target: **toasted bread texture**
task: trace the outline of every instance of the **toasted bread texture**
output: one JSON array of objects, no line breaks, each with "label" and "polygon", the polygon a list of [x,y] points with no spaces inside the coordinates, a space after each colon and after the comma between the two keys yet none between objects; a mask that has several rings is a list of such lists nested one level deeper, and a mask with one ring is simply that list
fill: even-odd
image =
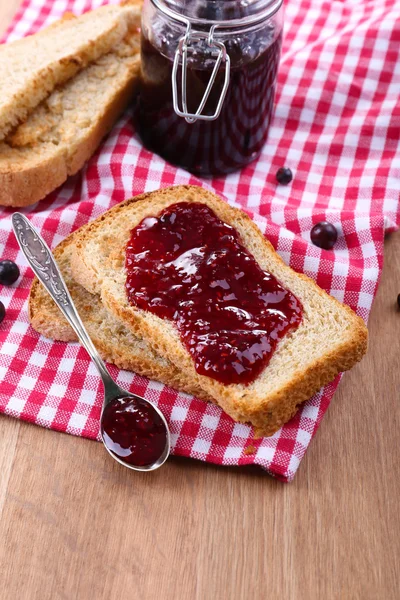
[{"label": "toasted bread texture", "polygon": [[[193,381],[172,364],[169,360],[158,355],[147,342],[133,334],[112,316],[102,305],[99,296],[90,294],[81,286],[73,280],[70,267],[70,260],[76,236],[85,230],[82,228],[69,236],[55,248],[53,253],[81,318],[91,338],[103,359],[121,368],[133,371],[141,375],[157,380],[177,389],[208,400],[207,394]],[[55,340],[66,341],[77,341],[77,336],[51,298],[36,278],[32,284],[29,300],[29,316],[32,327],[44,336]]]},{"label": "toasted bread texture", "polygon": [[2,92],[0,98],[0,140],[5,138],[10,131],[27,118],[31,111],[54,90],[56,86],[61,85],[91,63],[107,53],[126,36],[129,30],[138,23],[140,6],[133,2],[122,5],[105,6],[75,18],[67,17],[37,34],[0,46],[0,85]]},{"label": "toasted bread texture", "polygon": [[138,85],[140,64],[139,51],[139,35],[136,30],[128,33],[108,54],[104,55],[62,86],[58,88],[36,108],[27,120],[13,131],[0,145],[0,205],[19,207],[30,205],[40,200],[64,182],[68,177],[78,172],[95,151],[102,139],[110,130],[114,123],[130,102]]},{"label": "toasted bread texture", "polygon": [[[241,211],[232,207],[212,193],[193,186],[177,186],[145,194],[116,206],[94,221],[77,237],[71,261],[73,277],[91,293],[99,294],[106,309],[127,327],[131,332],[144,338],[162,356],[167,357],[208,394],[235,420],[250,423],[254,426],[256,435],[271,435],[293,416],[301,403],[308,399],[324,385],[333,380],[338,373],[349,369],[362,358],[367,348],[367,330],[364,323],[349,307],[342,304],[322,290],[307,276],[297,273],[287,266],[253,222]],[[303,306],[303,318],[299,327],[285,336],[280,342],[269,363],[256,380],[248,385],[238,384],[224,385],[213,379],[197,373],[192,360],[185,348],[173,323],[130,305],[125,292],[125,248],[130,236],[130,231],[146,217],[158,214],[167,207],[180,201],[204,203],[212,209],[218,217],[236,229],[244,246],[252,253],[261,268],[271,273],[300,300]]]}]

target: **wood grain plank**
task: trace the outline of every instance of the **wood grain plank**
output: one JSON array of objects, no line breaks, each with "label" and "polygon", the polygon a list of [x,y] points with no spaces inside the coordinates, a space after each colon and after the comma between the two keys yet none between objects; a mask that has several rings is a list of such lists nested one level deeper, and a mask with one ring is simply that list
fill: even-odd
[{"label": "wood grain plank", "polygon": [[16,451],[17,442],[20,425],[19,421],[1,416],[0,432],[0,520],[1,518],[9,480]]}]

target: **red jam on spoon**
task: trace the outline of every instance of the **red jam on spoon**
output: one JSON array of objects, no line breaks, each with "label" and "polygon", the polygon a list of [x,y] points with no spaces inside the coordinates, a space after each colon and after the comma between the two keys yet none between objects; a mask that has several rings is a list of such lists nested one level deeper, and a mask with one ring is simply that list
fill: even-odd
[{"label": "red jam on spoon", "polygon": [[255,380],[269,362],[280,340],[289,332],[297,328],[302,320],[302,306],[299,300],[270,273],[262,269],[253,256],[243,245],[237,231],[222,220],[205,204],[192,202],[181,202],[167,208],[157,215],[145,218],[132,232],[126,248],[126,292],[130,303],[162,318],[173,321],[194,363],[197,372],[226,384],[239,383],[246,385]]},{"label": "red jam on spoon", "polygon": [[143,399],[127,397],[113,399],[104,409],[101,426],[103,440],[107,448],[123,462],[136,467],[143,467],[153,465],[163,454],[167,441],[167,434],[165,424],[155,408]]}]

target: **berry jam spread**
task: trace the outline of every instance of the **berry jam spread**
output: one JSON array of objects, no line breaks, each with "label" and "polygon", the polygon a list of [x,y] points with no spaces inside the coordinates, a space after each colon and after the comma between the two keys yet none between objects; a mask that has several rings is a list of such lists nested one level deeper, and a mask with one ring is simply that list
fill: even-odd
[{"label": "berry jam spread", "polygon": [[253,257],[243,246],[236,230],[218,218],[214,212],[204,204],[182,202],[167,208],[157,216],[145,218],[132,232],[126,248],[126,267],[127,271],[126,290],[130,304],[174,322],[179,332],[181,340],[194,361],[197,372],[226,384],[237,383],[250,384],[267,365],[280,339],[290,330],[297,328],[302,319],[302,306],[295,296],[287,290],[269,273],[262,270]]},{"label": "berry jam spread", "polygon": [[[257,158],[266,140],[273,110],[277,71],[279,62],[282,36],[271,27],[263,36],[252,34],[232,36],[224,41],[231,61],[230,83],[219,117],[212,121],[198,120],[194,123],[188,123],[174,112],[172,100],[172,80],[173,52],[177,44],[173,33],[165,29],[155,33],[156,39],[154,44],[142,34],[141,51],[142,79],[136,114],[137,127],[143,142],[149,149],[159,154],[169,161],[199,175],[205,176],[229,173],[241,168]],[[187,73],[187,94],[188,112],[195,113],[200,104],[210,78],[216,59],[204,57],[208,49],[201,46],[196,53],[189,55]],[[206,116],[214,114],[223,86],[225,76],[224,68],[220,68],[203,112]],[[178,97],[182,98],[181,73],[178,69]]]},{"label": "berry jam spread", "polygon": [[108,449],[122,461],[133,466],[148,466],[154,464],[163,454],[167,440],[167,435],[164,423],[157,411],[149,404],[139,398],[123,397],[112,400],[104,409],[101,426],[103,440]]}]

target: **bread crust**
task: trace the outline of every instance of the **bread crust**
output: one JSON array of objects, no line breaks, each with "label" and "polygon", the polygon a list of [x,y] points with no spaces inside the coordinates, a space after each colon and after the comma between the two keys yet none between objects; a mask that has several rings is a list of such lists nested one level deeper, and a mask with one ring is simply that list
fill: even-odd
[{"label": "bread crust", "polygon": [[132,77],[125,87],[121,89],[114,99],[105,109],[101,117],[87,136],[70,160],[66,148],[62,151],[55,147],[54,152],[24,169],[6,172],[0,172],[0,205],[4,206],[21,207],[29,206],[41,200],[65,182],[69,176],[75,175],[79,171],[95,152],[101,141],[111,130],[115,122],[124,111],[131,101],[137,88],[138,83],[139,61],[137,67],[132,73]]},{"label": "bread crust", "polygon": [[[34,142],[20,135],[18,143],[14,145],[15,133],[18,140],[18,133],[27,126],[19,127],[7,141],[0,144],[0,206],[21,207],[29,206],[44,198],[51,192],[65,182],[68,177],[77,173],[96,150],[104,136],[108,134],[116,121],[130,103],[137,89],[140,74],[139,33],[136,29],[137,23],[130,27],[124,39],[116,45],[106,57],[124,65],[113,87],[102,96],[104,104],[97,107],[89,127],[83,129],[74,146],[62,138],[58,144],[43,140],[39,131],[32,126],[32,119],[28,119],[30,132],[34,131],[37,138]],[[79,75],[67,82],[60,90],[69,89],[81,77],[88,73],[97,63],[93,62]],[[128,1],[123,4],[135,7],[134,15],[140,16],[140,2]],[[118,50],[125,44],[130,50],[131,55],[119,57]],[[65,15],[61,22],[78,19],[70,15]],[[34,115],[38,115],[46,103],[35,108]],[[64,119],[60,124],[59,132],[63,132],[66,124]],[[51,102],[58,90],[45,101]],[[60,26],[58,22],[49,27],[54,29]],[[43,35],[42,31],[37,35]]]},{"label": "bread crust", "polygon": [[[350,308],[340,303],[318,287],[314,281],[302,274],[298,274],[288,267],[248,216],[224,202],[212,193],[193,186],[178,186],[144,194],[135,198],[135,215],[129,208],[133,201],[128,200],[108,211],[90,224],[83,234],[77,237],[71,263],[73,277],[89,291],[99,293],[105,307],[131,330],[148,341],[159,354],[167,356],[211,396],[234,420],[253,424],[257,436],[271,435],[293,416],[299,405],[332,380],[341,372],[347,370],[360,360],[367,350],[368,333],[364,323]],[[290,379],[276,389],[265,392],[265,384],[262,390],[257,382],[248,386],[238,385],[224,385],[208,377],[199,375],[195,370],[193,362],[180,340],[178,333],[172,324],[128,304],[123,298],[121,287],[126,232],[116,241],[117,234],[113,230],[113,241],[115,248],[108,257],[101,256],[101,260],[112,265],[117,274],[114,279],[107,270],[97,270],[86,248],[86,244],[115,223],[120,223],[119,215],[130,222],[124,226],[131,229],[146,215],[158,214],[164,207],[181,200],[207,203],[224,221],[237,228],[245,247],[267,258],[272,266],[270,270],[286,286],[298,296],[298,289],[306,290],[313,302],[327,307],[327,319],[333,313],[332,324],[337,318],[343,325],[337,326],[338,337],[342,336],[341,341],[331,340],[331,346],[305,366],[293,369]],[[275,355],[291,344],[297,333],[286,335],[279,345],[263,375],[266,381]],[[314,317],[305,307],[304,320],[312,321]]]},{"label": "bread crust", "polygon": [[31,205],[40,200],[59,186],[64,183],[68,176],[67,167],[64,155],[60,153],[58,155],[48,156],[38,163],[33,164],[26,169],[6,172],[0,172],[0,205],[9,207],[23,207]]},{"label": "bread crust", "polygon": [[[31,112],[59,85],[63,84],[92,62],[110,51],[127,33],[130,27],[138,20],[140,4],[135,2],[129,2],[121,6],[104,6],[73,19],[70,14],[38,33],[5,45],[1,49],[1,60],[10,67],[4,71],[5,77],[13,67],[16,72],[15,79],[11,78],[11,83],[5,79],[1,82],[5,87],[0,105],[0,140],[4,139],[11,130],[26,119]],[[30,52],[33,63],[30,74],[21,68],[21,63]],[[35,61],[36,53],[41,53],[44,44],[46,60]],[[72,45],[62,43],[60,36],[67,31],[67,38]],[[80,37],[74,33],[71,38],[71,27],[75,27],[76,22]],[[93,29],[93,22],[101,25]]]}]

